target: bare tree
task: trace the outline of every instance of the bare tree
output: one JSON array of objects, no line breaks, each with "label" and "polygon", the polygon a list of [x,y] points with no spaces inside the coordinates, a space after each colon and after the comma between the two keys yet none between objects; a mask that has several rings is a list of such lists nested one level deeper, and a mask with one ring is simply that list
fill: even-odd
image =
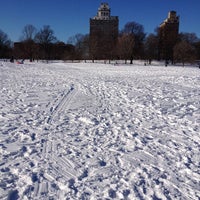
[{"label": "bare tree", "polygon": [[51,29],[49,25],[44,25],[42,29],[36,34],[36,41],[41,44],[46,44],[53,43],[57,41],[57,39],[54,35],[54,31]]},{"label": "bare tree", "polygon": [[99,35],[97,34],[99,33],[95,34],[91,37],[90,36],[89,43],[89,49],[90,59],[92,59],[93,63],[95,59],[98,59],[99,52],[98,47],[98,41]]},{"label": "bare tree", "polygon": [[42,50],[44,55],[42,57],[47,60],[51,58],[51,52],[52,44],[56,42],[57,40],[57,39],[54,35],[54,31],[51,29],[49,25],[45,25],[36,35],[35,39],[36,41],[40,46]]},{"label": "bare tree", "polygon": [[197,59],[200,60],[200,41],[198,43],[197,41],[194,45],[196,50]]},{"label": "bare tree", "polygon": [[38,51],[38,47],[35,42],[35,37],[37,33],[37,29],[32,25],[29,24],[25,26],[22,31],[21,42],[19,43],[15,43],[14,45],[14,49],[16,57],[20,58],[27,59],[27,58],[32,62],[36,56],[36,55]]},{"label": "bare tree", "polygon": [[183,67],[184,66],[186,62],[193,62],[195,59],[195,50],[193,46],[187,42],[185,41],[183,41],[175,45],[174,50],[174,58],[177,62],[178,61],[182,62]]},{"label": "bare tree", "polygon": [[69,38],[67,42],[69,44],[71,44],[75,46],[79,46],[82,41],[84,37],[84,35],[79,33],[75,35],[70,37]]},{"label": "bare tree", "polygon": [[79,33],[80,34],[76,34],[76,35],[69,38],[67,43],[70,44],[74,45],[75,49],[75,54],[76,52],[75,58],[78,59],[86,59],[84,58],[88,57],[89,51],[89,37],[88,35],[84,35]]},{"label": "bare tree", "polygon": [[146,39],[144,44],[145,56],[147,60],[148,58],[149,64],[151,64],[151,60],[159,58],[158,57],[158,43],[159,45],[158,37],[156,35],[152,34],[150,34]]},{"label": "bare tree", "polygon": [[127,22],[129,23],[125,24],[124,28],[121,32],[123,33],[121,34],[127,34],[134,39],[134,43],[130,43],[130,45],[134,45],[132,47],[132,55],[130,57],[130,63],[132,63],[134,57],[135,58],[141,58],[143,53],[143,44],[146,34],[144,32],[144,27],[140,24],[136,22]]},{"label": "bare tree", "polygon": [[84,36],[84,37],[82,41],[81,46],[82,58],[86,60],[87,59],[89,58],[89,35],[87,34],[85,35]]},{"label": "bare tree", "polygon": [[134,40],[134,36],[131,34],[122,34],[118,39],[118,43],[117,47],[118,51],[118,56],[119,54],[120,59],[124,59],[125,61],[126,64],[128,59],[132,60],[133,58],[133,52]]},{"label": "bare tree", "polygon": [[2,58],[6,58],[10,56],[9,53],[10,55],[11,47],[11,41],[6,33],[4,33],[1,29],[0,31],[0,57]]},{"label": "bare tree", "polygon": [[199,39],[195,33],[189,33],[185,32],[187,33],[180,33],[179,36],[179,42],[183,42],[183,41],[190,44],[191,46],[195,48],[196,58],[197,59],[199,60],[200,58],[200,37]]},{"label": "bare tree", "polygon": [[37,33],[37,30],[33,25],[29,24],[27,25],[23,28],[21,40],[24,41],[34,40]]},{"label": "bare tree", "polygon": [[0,45],[10,46],[11,42],[9,38],[8,39],[8,35],[1,30],[0,31]]},{"label": "bare tree", "polygon": [[195,33],[180,33],[179,35],[179,39],[180,41],[184,41],[188,43],[193,45],[194,44],[200,41],[200,40],[196,35]]}]

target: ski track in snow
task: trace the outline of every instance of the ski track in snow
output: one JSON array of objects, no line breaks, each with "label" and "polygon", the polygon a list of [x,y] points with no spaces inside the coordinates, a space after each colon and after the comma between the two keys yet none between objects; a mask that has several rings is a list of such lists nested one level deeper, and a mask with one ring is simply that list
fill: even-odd
[{"label": "ski track in snow", "polygon": [[20,65],[9,63],[3,63],[0,67],[0,93],[1,97],[0,104],[0,178],[0,199],[62,199],[137,199],[141,200],[146,199],[168,199],[200,200],[200,101],[200,72],[198,68],[185,67],[141,66],[140,62],[130,66],[83,63],[76,64],[64,63],[27,63]]}]

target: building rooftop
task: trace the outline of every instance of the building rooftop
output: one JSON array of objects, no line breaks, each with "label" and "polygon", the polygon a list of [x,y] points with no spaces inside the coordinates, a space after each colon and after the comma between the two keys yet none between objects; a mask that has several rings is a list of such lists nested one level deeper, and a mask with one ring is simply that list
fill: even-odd
[{"label": "building rooftop", "polygon": [[111,16],[111,10],[108,4],[109,3],[101,3],[100,7],[98,9],[97,15],[92,19],[99,20],[109,20],[118,19],[118,17],[116,16]]},{"label": "building rooftop", "polygon": [[166,24],[169,23],[179,23],[179,16],[176,15],[176,11],[169,11],[168,16],[168,18],[163,21],[160,25],[160,27],[161,27]]}]

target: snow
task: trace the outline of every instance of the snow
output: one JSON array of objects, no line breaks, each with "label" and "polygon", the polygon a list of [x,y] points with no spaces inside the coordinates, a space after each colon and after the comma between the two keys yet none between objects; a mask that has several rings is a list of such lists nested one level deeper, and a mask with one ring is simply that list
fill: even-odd
[{"label": "snow", "polygon": [[140,62],[136,62],[132,65],[93,63],[32,63],[26,62],[22,64],[3,62],[0,66],[0,171],[0,199],[83,199],[95,200],[100,199],[154,199],[174,199],[195,200],[200,199],[200,125],[200,70],[194,67],[166,66],[159,63],[154,63],[150,66],[145,66]]}]

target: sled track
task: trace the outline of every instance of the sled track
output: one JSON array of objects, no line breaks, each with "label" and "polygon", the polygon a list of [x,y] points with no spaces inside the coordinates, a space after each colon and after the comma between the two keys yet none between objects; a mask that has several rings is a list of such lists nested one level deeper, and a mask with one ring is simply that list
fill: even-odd
[{"label": "sled track", "polygon": [[54,103],[54,105],[51,105],[49,111],[50,109],[46,123],[49,126],[45,127],[44,126],[45,136],[41,144],[41,154],[40,164],[43,169],[43,172],[40,172],[39,179],[40,181],[36,182],[33,187],[34,187],[33,198],[39,199],[42,197],[43,199],[43,194],[52,193],[50,194],[59,196],[60,195],[56,192],[54,187],[59,187],[60,189],[69,190],[68,188],[66,180],[74,180],[80,172],[77,164],[72,161],[68,159],[64,152],[63,154],[65,144],[63,144],[62,137],[56,130],[56,126],[60,123],[59,120],[59,116],[63,114],[62,112],[65,112],[70,109],[70,106],[79,90],[71,83],[69,90],[61,94],[62,97],[57,99]]},{"label": "sled track", "polygon": [[73,98],[74,98],[78,91],[75,87],[73,83],[70,87],[70,89],[66,92],[65,92],[61,95],[64,96],[60,99],[62,100],[59,100],[57,104],[51,107],[50,110],[49,116],[47,120],[47,123],[51,125],[62,110],[68,110],[70,108],[70,104]]}]

